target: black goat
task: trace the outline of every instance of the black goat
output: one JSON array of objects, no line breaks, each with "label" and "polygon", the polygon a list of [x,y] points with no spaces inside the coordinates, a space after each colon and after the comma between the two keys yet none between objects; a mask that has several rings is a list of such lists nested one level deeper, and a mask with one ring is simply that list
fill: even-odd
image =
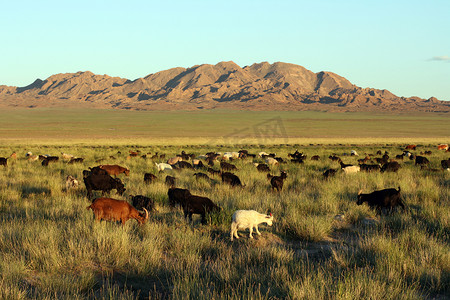
[{"label": "black goat", "polygon": [[268,165],[266,164],[258,164],[256,167],[259,172],[270,172],[270,169]]},{"label": "black goat", "polygon": [[153,182],[157,179],[157,176],[151,173],[145,173],[144,176],[144,183],[149,184]]},{"label": "black goat", "polygon": [[192,221],[192,214],[201,214],[201,223],[206,225],[206,214],[209,213],[221,210],[220,207],[213,203],[209,198],[194,195],[190,195],[186,197],[183,206],[184,216],[189,218],[189,221]]},{"label": "black goat", "polygon": [[272,176],[269,174],[268,173],[268,178],[270,178],[270,182],[272,187],[272,189],[277,189],[275,190],[280,191],[282,190],[284,181],[287,177],[287,173],[284,171],[282,171],[280,176]]},{"label": "black goat", "polygon": [[188,189],[174,188],[169,188],[168,193],[169,206],[174,207],[177,205],[183,206],[187,198],[187,197],[191,195],[190,191]]},{"label": "black goat", "polygon": [[222,173],[221,174],[222,182],[230,184],[233,188],[235,186],[239,186],[243,187],[243,186],[239,178],[239,177],[232,173],[228,172],[224,172]]},{"label": "black goat", "polygon": [[224,171],[228,171],[237,170],[237,167],[235,165],[225,162],[220,162],[220,168]]},{"label": "black goat", "polygon": [[176,178],[172,176],[167,175],[165,179],[165,184],[172,188],[175,187],[176,183]]},{"label": "black goat", "polygon": [[362,194],[362,191],[359,191],[357,198],[357,205],[361,205],[366,201],[370,207],[376,209],[379,214],[382,209],[387,209],[391,210],[398,206],[402,207],[405,211],[405,207],[402,201],[400,191],[401,191],[399,186],[398,190],[392,188],[375,191],[369,194]]},{"label": "black goat", "polygon": [[400,166],[401,165],[397,162],[393,161],[384,164],[381,169],[381,172],[397,172],[399,170]]},{"label": "black goat", "polygon": [[415,165],[429,165],[429,161],[426,157],[420,156],[416,156],[415,161]]},{"label": "black goat", "polygon": [[143,210],[143,208],[148,209],[146,210],[150,212],[154,210],[155,210],[154,203],[154,201],[150,198],[142,195],[138,195],[134,196],[130,195],[132,203],[133,206],[138,210]]}]

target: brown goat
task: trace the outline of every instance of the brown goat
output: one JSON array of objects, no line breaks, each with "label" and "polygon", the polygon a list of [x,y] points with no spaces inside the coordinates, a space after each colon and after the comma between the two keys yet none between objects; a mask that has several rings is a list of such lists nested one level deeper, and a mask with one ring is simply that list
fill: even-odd
[{"label": "brown goat", "polygon": [[141,213],[135,208],[127,202],[125,201],[108,198],[101,197],[94,200],[91,205],[86,208],[88,209],[92,209],[94,213],[95,217],[98,222],[103,219],[104,220],[117,221],[121,221],[122,226],[130,219],[136,219],[140,225],[145,224],[148,219],[148,211],[143,207],[144,213]]},{"label": "brown goat", "polygon": [[130,171],[129,169],[122,167],[118,165],[100,165],[99,167],[104,170],[110,175],[112,175],[116,176],[122,173],[123,173],[127,176],[129,175]]}]

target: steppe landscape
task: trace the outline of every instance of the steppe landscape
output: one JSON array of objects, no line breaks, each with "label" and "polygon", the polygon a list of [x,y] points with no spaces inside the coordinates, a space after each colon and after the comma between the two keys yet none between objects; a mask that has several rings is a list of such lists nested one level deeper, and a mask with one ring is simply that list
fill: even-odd
[{"label": "steppe landscape", "polygon": [[[190,109],[169,111],[109,108],[87,107],[79,108],[63,105],[38,105],[28,109],[28,100],[19,98],[13,101],[5,100],[0,116],[0,157],[8,158],[6,166],[0,166],[0,299],[354,299],[447,299],[450,292],[449,200],[450,173],[440,162],[449,159],[449,153],[436,147],[450,141],[447,112],[424,112],[444,109],[446,104],[419,104],[420,109],[407,113],[382,109],[351,112],[309,111],[218,109]],[[143,195],[152,199],[156,208],[143,226],[132,219],[121,226],[120,222],[96,221],[91,210],[85,209],[102,193],[96,190],[89,200],[83,180],[83,170],[105,164],[124,166],[130,170],[129,176],[117,175],[127,190],[120,196],[114,189],[108,197],[131,202],[130,195]],[[188,189],[192,194],[207,197],[223,209],[206,215],[207,223],[202,225],[199,215],[194,214],[192,223],[185,219],[181,208],[169,206],[167,176],[176,177],[176,187]],[[240,239],[230,240],[231,216],[239,208],[273,214],[273,226],[259,225],[260,235],[248,236],[249,230],[239,230]],[[400,188],[405,209],[378,212],[365,204],[357,205],[358,192],[369,193],[379,189]],[[397,172],[361,172],[346,174],[330,156],[339,156],[343,163],[358,166],[362,158],[368,164],[378,165],[384,154],[401,165]],[[234,172],[245,186],[231,186],[223,182],[220,175],[209,173],[204,155],[209,152],[220,153],[212,168],[220,171],[220,160],[237,166]],[[158,172],[156,163],[166,163],[168,159],[184,152],[192,156],[184,160],[192,166],[197,158],[207,166]],[[281,191],[273,190],[266,174],[279,176],[282,170],[288,174]],[[259,172],[254,164],[264,164],[269,157],[259,156],[260,151],[274,155],[280,162],[269,166],[270,172]],[[413,155],[426,157],[429,163],[422,166],[405,154],[406,145],[416,144],[415,150],[407,150]],[[225,153],[245,150],[256,156],[227,160]],[[44,158],[32,160],[33,155],[49,155],[59,157],[58,161],[43,165]],[[68,175],[75,177],[80,184],[76,187],[65,186]],[[158,178],[152,183],[144,183],[144,173],[152,173]],[[85,159],[80,163],[71,163],[62,153]],[[304,155],[300,163],[290,157],[296,150]],[[331,168],[337,171],[334,177],[324,178],[323,173]],[[52,101],[86,101],[85,97],[59,100],[55,95]],[[193,176],[199,172],[207,174],[210,180]],[[88,91],[98,87],[87,87],[83,95],[99,95]],[[46,102],[46,97],[29,103]]]},{"label": "steppe landscape", "polygon": [[327,300],[450,299],[450,52],[450,0],[419,1],[290,0],[228,1],[55,1],[7,1],[1,3],[0,94],[0,299],[206,299],[296,299]]}]

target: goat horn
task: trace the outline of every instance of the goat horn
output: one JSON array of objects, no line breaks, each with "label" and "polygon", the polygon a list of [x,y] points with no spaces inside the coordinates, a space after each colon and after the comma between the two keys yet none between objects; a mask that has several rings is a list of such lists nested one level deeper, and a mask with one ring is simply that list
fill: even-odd
[{"label": "goat horn", "polygon": [[362,192],[362,190],[359,190],[358,194],[359,196]]},{"label": "goat horn", "polygon": [[146,215],[145,220],[147,220],[149,216],[148,212],[145,207],[144,209],[143,207],[144,212],[145,210]]}]

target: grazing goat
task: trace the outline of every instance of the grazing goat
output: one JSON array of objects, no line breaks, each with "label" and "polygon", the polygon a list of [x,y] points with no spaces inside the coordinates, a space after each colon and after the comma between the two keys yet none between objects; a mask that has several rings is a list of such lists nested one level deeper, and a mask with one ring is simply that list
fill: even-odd
[{"label": "grazing goat", "polygon": [[351,166],[348,166],[341,169],[343,170],[345,174],[351,174],[359,172],[361,170],[360,166],[355,166],[349,165]]},{"label": "grazing goat", "polygon": [[74,157],[73,155],[62,152],[61,151],[61,155],[64,160],[70,160]]},{"label": "grazing goat", "polygon": [[339,157],[335,155],[330,155],[329,158],[330,160],[335,161],[340,161],[341,160],[340,157]]},{"label": "grazing goat", "polygon": [[315,161],[319,161],[320,160],[320,156],[318,155],[313,155],[311,158],[311,160]]},{"label": "grazing goat", "polygon": [[188,162],[184,161],[180,161],[175,164],[175,166],[179,169],[194,169],[194,167]]},{"label": "grazing goat", "polygon": [[380,171],[381,168],[379,164],[361,164],[360,166],[360,170],[362,171],[369,172],[376,171]]},{"label": "grazing goat", "polygon": [[437,146],[437,150],[442,150],[447,151],[449,148],[448,144],[440,144]]},{"label": "grazing goat", "polygon": [[241,229],[249,229],[250,232],[248,237],[252,238],[253,228],[255,228],[256,234],[261,235],[258,229],[258,225],[265,222],[268,226],[272,226],[273,219],[273,215],[270,213],[266,215],[258,212],[254,210],[238,210],[233,214],[232,218],[231,231],[230,235],[232,242],[234,237],[239,239],[238,230]]},{"label": "grazing goat", "polygon": [[144,183],[149,184],[156,180],[157,178],[158,177],[151,173],[145,173],[144,176]]},{"label": "grazing goat", "polygon": [[359,191],[357,198],[357,205],[361,205],[366,201],[370,207],[376,209],[379,214],[383,208],[391,210],[397,206],[399,206],[405,209],[405,207],[402,201],[400,191],[400,186],[397,190],[392,188],[375,191],[369,194],[362,194],[362,190]]},{"label": "grazing goat", "polygon": [[343,162],[340,158],[339,162],[342,169],[346,168],[347,167],[354,166],[351,164],[347,164],[343,163]]},{"label": "grazing goat", "polygon": [[174,165],[180,161],[182,161],[182,157],[178,156],[174,157],[173,157],[169,159],[168,158],[167,164],[172,165]]},{"label": "grazing goat", "polygon": [[183,209],[185,218],[188,217],[190,222],[192,221],[192,214],[201,214],[201,223],[206,224],[206,213],[216,212],[221,210],[221,208],[212,202],[209,198],[193,195],[187,196],[183,205]]},{"label": "grazing goat", "polygon": [[444,170],[446,170],[450,168],[450,159],[446,159],[448,160],[441,160],[441,165]]},{"label": "grazing goat", "polygon": [[116,189],[118,194],[122,195],[126,189],[120,179],[114,178],[107,174],[95,174],[91,171],[92,172],[88,176],[84,177],[84,181],[87,191],[87,196],[89,200],[92,195],[92,190],[101,190],[103,194],[108,193],[113,189]]},{"label": "grazing goat", "polygon": [[183,206],[185,202],[187,197],[191,195],[190,191],[188,189],[174,188],[169,188],[168,193],[169,206],[174,207],[177,205],[179,205]]},{"label": "grazing goat", "polygon": [[225,162],[220,162],[220,168],[224,171],[228,171],[237,170],[237,167],[235,165]]},{"label": "grazing goat", "polygon": [[327,179],[336,175],[337,171],[336,169],[327,169],[327,170],[323,172],[323,175],[324,179]]},{"label": "grazing goat", "polygon": [[416,147],[418,146],[414,145],[408,145],[404,148],[407,150],[416,150]]},{"label": "grazing goat", "polygon": [[141,195],[135,195],[137,196],[130,195],[131,200],[134,207],[139,210],[143,210],[145,208],[146,210],[151,212],[151,211],[155,210],[154,203],[154,202],[151,198]]},{"label": "grazing goat", "polygon": [[284,181],[287,177],[287,173],[284,171],[282,171],[280,176],[270,176],[272,175],[268,174],[268,179],[269,177],[272,188],[273,189],[277,190],[278,192],[282,190]]},{"label": "grazing goat", "polygon": [[232,187],[236,186],[240,186],[243,187],[243,186],[238,176],[232,173],[228,172],[225,172],[221,173],[221,178],[223,183],[227,183],[231,185]]},{"label": "grazing goat", "polygon": [[84,159],[85,158],[76,158],[74,157],[73,159],[72,157],[68,163],[69,164],[79,163],[83,163]]},{"label": "grazing goat", "polygon": [[72,188],[76,188],[80,185],[79,184],[78,180],[74,177],[70,175],[68,175],[66,179],[66,189],[68,190]]},{"label": "grazing goat", "polygon": [[381,169],[381,172],[397,172],[399,170],[400,166],[401,165],[397,162],[393,161],[384,164]]},{"label": "grazing goat", "polygon": [[140,225],[145,224],[148,219],[148,211],[143,207],[144,212],[141,213],[135,208],[126,201],[118,200],[110,198],[102,198],[104,197],[95,199],[91,205],[86,208],[88,209],[92,209],[94,213],[95,217],[98,222],[101,220],[121,221],[123,227],[127,220],[132,219],[136,219]]},{"label": "grazing goat", "polygon": [[212,180],[207,174],[199,172],[193,174],[196,178],[196,180],[203,179],[211,182]]},{"label": "grazing goat", "polygon": [[421,156],[416,156],[415,161],[415,165],[427,165],[429,164],[429,160],[425,157]]},{"label": "grazing goat", "polygon": [[165,179],[165,184],[172,188],[175,187],[176,183],[176,177],[171,176],[167,175]]},{"label": "grazing goat", "polygon": [[270,172],[270,169],[268,165],[266,164],[256,164],[256,167],[259,172]]},{"label": "grazing goat", "polygon": [[130,170],[124,167],[122,167],[118,165],[101,165],[98,167],[106,171],[109,175],[113,175],[116,176],[123,173],[127,176],[129,176]]},{"label": "grazing goat", "polygon": [[211,174],[214,175],[220,175],[221,173],[221,171],[213,169],[213,168],[208,167],[207,171]]},{"label": "grazing goat", "polygon": [[265,161],[267,164],[272,166],[277,165],[279,164],[278,160],[275,160],[277,159],[271,157],[267,157],[265,160]]},{"label": "grazing goat", "polygon": [[173,169],[171,165],[170,164],[162,163],[156,163],[155,161],[155,165],[156,165],[159,172],[161,172],[167,169],[167,170],[171,170]]},{"label": "grazing goat", "polygon": [[0,157],[0,165],[3,165],[5,168],[7,166],[7,162],[8,158]]}]

